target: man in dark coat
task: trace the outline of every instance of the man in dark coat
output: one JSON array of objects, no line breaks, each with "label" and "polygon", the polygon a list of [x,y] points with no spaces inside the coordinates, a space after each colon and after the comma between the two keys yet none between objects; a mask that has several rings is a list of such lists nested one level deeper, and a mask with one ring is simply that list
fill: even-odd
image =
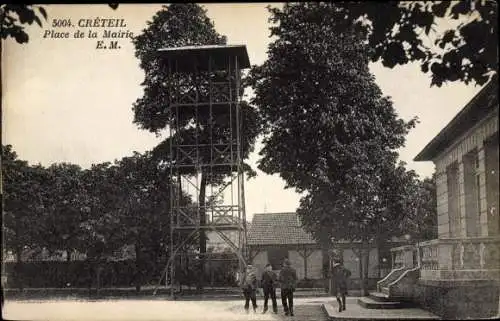
[{"label": "man in dark coat", "polygon": [[297,280],[297,274],[295,269],[291,267],[291,265],[288,259],[284,259],[283,267],[279,275],[279,280],[281,287],[281,295],[283,307],[286,315],[294,316],[293,309],[293,292],[295,291]]},{"label": "man in dark coat", "polygon": [[245,299],[245,304],[244,308],[247,313],[249,312],[249,302],[251,299],[254,312],[256,312],[257,307],[256,298],[257,282],[257,278],[254,270],[252,265],[248,265],[241,281],[241,285]]},{"label": "man in dark coat", "polygon": [[337,301],[339,305],[339,312],[346,310],[347,281],[351,274],[349,270],[344,267],[342,261],[338,259],[334,259],[331,271],[331,275],[333,282],[333,292],[335,293]]},{"label": "man in dark coat", "polygon": [[271,297],[273,309],[273,313],[277,313],[276,287],[277,287],[277,275],[273,272],[271,264],[267,264],[264,272],[262,276],[262,284],[264,295],[264,304],[263,313],[266,313],[268,309],[268,301],[269,297]]}]

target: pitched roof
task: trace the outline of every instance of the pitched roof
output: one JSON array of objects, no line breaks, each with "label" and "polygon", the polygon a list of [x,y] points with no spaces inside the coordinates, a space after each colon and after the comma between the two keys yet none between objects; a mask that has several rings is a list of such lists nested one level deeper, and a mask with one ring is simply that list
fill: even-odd
[{"label": "pitched roof", "polygon": [[496,109],[498,110],[498,77],[496,74],[471,100],[423,149],[414,159],[414,161],[430,161],[454,142],[457,138],[475,125],[486,116]]},{"label": "pitched roof", "polygon": [[248,232],[248,245],[279,245],[298,244],[302,245],[307,244],[317,244],[310,234],[305,231],[302,227],[297,214],[292,212],[293,213],[274,213],[254,214],[251,226]]}]

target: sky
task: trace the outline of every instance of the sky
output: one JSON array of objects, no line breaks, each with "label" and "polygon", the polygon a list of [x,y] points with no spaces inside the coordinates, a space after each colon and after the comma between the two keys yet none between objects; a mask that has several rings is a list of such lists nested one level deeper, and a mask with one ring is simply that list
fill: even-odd
[{"label": "sky", "polygon": [[[132,42],[128,39],[119,39],[121,48],[114,50],[96,50],[97,39],[79,39],[43,38],[49,32],[70,32],[71,37],[77,29],[69,27],[51,28],[52,19],[70,19],[74,25],[81,19],[125,19],[126,29],[137,36],[162,6],[154,5],[121,4],[115,11],[105,5],[47,5],[48,20],[41,28],[35,24],[27,28],[30,43],[21,45],[10,39],[2,43],[2,136],[3,144],[11,144],[21,159],[47,166],[56,162],[70,162],[86,168],[95,163],[110,161],[131,155],[134,151],[143,152],[151,149],[164,138],[140,129],[133,121],[132,105],[143,93],[141,85],[144,75],[135,56]],[[407,136],[406,146],[400,150],[400,159],[404,161],[422,177],[430,176],[434,170],[432,162],[413,162],[412,160],[424,147],[481,88],[457,82],[438,87],[430,87],[430,75],[421,73],[419,65],[413,64],[388,69],[375,62],[370,67],[383,94],[390,97],[400,117],[407,120],[417,116],[421,122]],[[270,42],[267,3],[203,4],[218,33],[228,36],[228,44],[245,44],[247,48],[251,64],[262,64],[267,56],[267,48]],[[247,219],[251,220],[253,213],[295,211],[299,204],[300,195],[285,187],[284,181],[277,175],[270,176],[258,171],[258,176],[245,182],[245,199]],[[259,158],[257,154],[262,146],[259,142],[249,160],[254,166]],[[103,29],[81,28],[87,36],[89,29],[101,33]]]}]

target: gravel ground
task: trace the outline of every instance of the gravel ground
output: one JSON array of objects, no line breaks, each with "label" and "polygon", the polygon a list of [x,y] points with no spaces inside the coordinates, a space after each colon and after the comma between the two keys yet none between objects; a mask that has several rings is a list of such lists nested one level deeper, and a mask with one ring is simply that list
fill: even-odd
[{"label": "gravel ground", "polygon": [[7,300],[2,310],[2,319],[13,320],[48,320],[52,321],[62,320],[66,321],[77,320],[169,320],[181,321],[202,320],[227,321],[232,320],[237,321],[264,320],[298,320],[327,321],[325,314],[321,309],[321,304],[328,302],[331,298],[298,298],[296,302],[295,317],[287,317],[283,315],[283,311],[279,303],[279,314],[268,313],[261,314],[263,301],[258,301],[258,308],[257,313],[244,313],[242,300],[224,301],[173,301],[151,300],[120,300],[98,301],[61,300],[45,301],[19,301]]}]

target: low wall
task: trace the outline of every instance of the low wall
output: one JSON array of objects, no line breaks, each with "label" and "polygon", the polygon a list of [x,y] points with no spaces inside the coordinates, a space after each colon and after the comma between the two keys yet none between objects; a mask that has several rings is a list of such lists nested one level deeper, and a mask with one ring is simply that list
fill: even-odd
[{"label": "low wall", "polygon": [[420,280],[414,285],[413,296],[413,300],[423,307],[431,311],[437,315],[445,319],[468,319],[493,317],[498,314],[499,302],[499,283],[491,280],[459,281],[428,281]]}]

